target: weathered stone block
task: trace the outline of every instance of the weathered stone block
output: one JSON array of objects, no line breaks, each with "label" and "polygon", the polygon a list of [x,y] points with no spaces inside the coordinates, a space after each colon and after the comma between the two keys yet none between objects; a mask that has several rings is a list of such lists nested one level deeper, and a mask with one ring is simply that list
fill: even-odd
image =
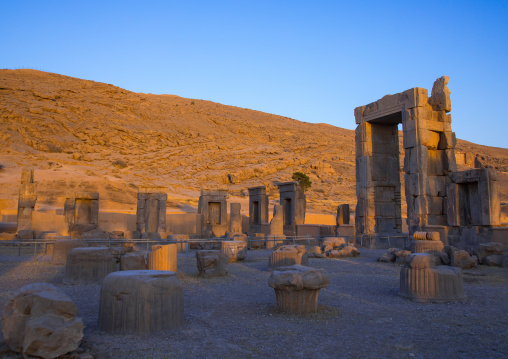
[{"label": "weathered stone block", "polygon": [[120,270],[124,271],[131,270],[147,270],[146,262],[146,258],[145,258],[147,254],[144,252],[136,252],[134,253],[129,253],[125,255],[120,258]]},{"label": "weathered stone block", "polygon": [[117,263],[115,258],[108,247],[88,247],[86,248],[75,248],[70,251],[67,258],[64,280],[64,283],[69,284],[91,284],[101,282],[106,275],[117,270]]},{"label": "weathered stone block", "polygon": [[275,291],[278,309],[284,312],[291,313],[312,313],[317,311],[319,290],[329,286],[329,277],[325,270],[307,267],[300,265],[293,265],[291,266],[283,267],[273,272],[269,278],[268,283]]},{"label": "weathered stone block", "polygon": [[184,323],[184,303],[183,288],[174,272],[147,270],[136,270],[132,271],[123,271],[111,273],[105,278],[101,287],[98,325],[99,329],[112,334],[128,334],[145,335],[158,333],[165,330],[180,328]]},{"label": "weathered stone block", "polygon": [[223,241],[221,250],[229,259],[229,263],[234,262],[246,259],[248,247],[246,243],[242,241]]},{"label": "weathered stone block", "polygon": [[441,241],[425,240],[415,240],[412,242],[411,251],[414,253],[426,253],[435,255],[439,255],[442,251],[444,249],[444,245]]},{"label": "weathered stone block", "polygon": [[501,243],[492,242],[488,243],[480,244],[476,250],[475,253],[480,263],[483,263],[486,256],[493,255],[499,255],[503,253],[503,247]]},{"label": "weathered stone block", "polygon": [[5,341],[11,350],[21,353],[25,356],[34,356],[46,358],[55,358],[77,349],[83,336],[84,323],[78,315],[78,310],[76,306],[66,294],[51,284],[43,283],[33,283],[20,288],[9,300],[4,308],[2,319],[2,330]]},{"label": "weathered stone block", "polygon": [[196,252],[197,264],[199,275],[207,277],[212,276],[222,276],[227,274],[227,270],[226,267],[229,262],[229,257],[220,251],[218,250],[200,250]]},{"label": "weathered stone block", "polygon": [[406,266],[400,270],[400,295],[409,299],[426,302],[445,302],[462,300],[466,298],[464,291],[463,284],[462,271],[458,268],[452,268],[445,266],[441,266],[433,267],[435,260],[430,254],[417,253],[409,256]]}]

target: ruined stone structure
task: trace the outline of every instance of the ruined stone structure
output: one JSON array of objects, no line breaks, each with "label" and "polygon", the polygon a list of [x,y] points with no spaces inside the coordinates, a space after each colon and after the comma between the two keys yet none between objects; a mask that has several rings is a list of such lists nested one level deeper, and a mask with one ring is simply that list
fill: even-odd
[{"label": "ruined stone structure", "polygon": [[197,266],[200,276],[208,277],[219,276],[223,276],[227,274],[227,271],[226,267],[229,262],[229,258],[226,254],[219,250],[198,250],[196,253]]},{"label": "ruined stone structure", "polygon": [[451,130],[451,115],[450,92],[447,87],[448,77],[443,76],[434,83],[430,98],[426,89],[414,88],[395,95],[388,95],[369,105],[358,107],[354,110],[357,126],[355,135],[356,147],[357,206],[355,216],[357,234],[388,234],[402,232],[399,156],[398,124],[402,124],[403,134],[405,187],[407,207],[407,221],[410,234],[428,225],[447,225],[446,202],[446,186],[450,181],[448,174],[456,171],[455,155],[454,150],[456,141],[455,135]]},{"label": "ruined stone structure", "polygon": [[301,245],[285,245],[276,248],[270,256],[269,260],[268,265],[269,270],[274,270],[280,267],[290,266],[295,264],[302,265],[308,265],[308,256],[307,251],[305,246]]},{"label": "ruined stone structure", "polygon": [[106,275],[117,270],[117,265],[116,260],[108,247],[79,247],[71,250],[68,255],[66,263],[65,274],[63,282],[66,284],[89,284],[100,283]]},{"label": "ruined stone structure", "polygon": [[342,204],[337,207],[336,221],[336,225],[339,226],[344,225],[348,225],[350,222],[350,211],[349,204]]},{"label": "ruined stone structure", "polygon": [[[2,330],[5,341],[9,348],[15,352],[22,353],[24,358],[29,357],[55,358],[77,349],[83,337],[84,323],[78,315],[78,308],[62,290],[48,283],[31,283],[15,291],[4,308],[2,318]],[[3,350],[2,357],[19,357],[10,355]]]},{"label": "ruined stone structure", "polygon": [[242,223],[241,208],[241,204],[239,203],[230,203],[230,232],[233,233],[242,233]]},{"label": "ruined stone structure", "polygon": [[21,239],[34,239],[34,233],[32,229],[32,215],[37,199],[37,186],[34,182],[34,174],[33,169],[22,169],[21,180],[21,186],[19,191],[19,195],[17,217],[17,233]]},{"label": "ruined stone structure", "polygon": [[98,228],[99,200],[99,192],[84,192],[82,193],[77,193],[65,200],[64,209],[65,220],[69,227],[69,233],[73,239],[74,238],[85,232],[91,231]]},{"label": "ruined stone structure", "polygon": [[261,233],[261,224],[268,223],[268,205],[269,201],[265,186],[254,187],[248,188],[249,194],[249,231],[252,233]]},{"label": "ruined stone structure", "polygon": [[268,283],[275,291],[278,309],[283,312],[304,314],[316,312],[318,307],[318,297],[320,288],[329,287],[329,276],[324,269],[319,269],[298,265],[283,267],[273,272],[269,278]]},{"label": "ruined stone structure", "polygon": [[289,182],[281,183],[277,184],[280,194],[280,203],[283,207],[284,221],[284,235],[296,235],[296,226],[305,223],[306,201],[306,197],[302,189],[297,181]]},{"label": "ruined stone structure", "polygon": [[224,189],[212,190],[208,190],[202,189],[198,205],[198,213],[201,214],[202,228],[202,233],[208,236],[223,236],[227,230],[227,206],[228,190]]},{"label": "ruined stone structure", "polygon": [[221,251],[229,258],[229,262],[236,262],[246,259],[248,246],[244,241],[222,241]]},{"label": "ruined stone structure", "polygon": [[419,301],[444,302],[462,300],[466,298],[463,286],[463,281],[462,270],[456,267],[440,266],[433,266],[434,260],[432,255],[421,253],[408,255],[405,267],[401,269],[400,276],[400,295],[407,298]]},{"label": "ruined stone structure", "polygon": [[166,204],[167,196],[165,187],[139,187],[138,190],[137,201],[136,224],[136,230],[140,237],[156,238],[166,234]]},{"label": "ruined stone structure", "polygon": [[158,333],[162,331],[175,329],[181,327],[185,323],[184,312],[184,301],[183,288],[177,277],[176,273],[168,271],[146,270],[131,270],[114,272],[105,277],[101,287],[98,326],[100,330],[114,334],[128,334],[145,335]]},{"label": "ruined stone structure", "polygon": [[477,169],[453,173],[450,176],[451,181],[446,188],[447,196],[447,220],[450,227],[449,232],[449,244],[464,247],[476,247],[478,244],[490,242],[492,235],[492,227],[500,225],[500,200],[497,174],[495,170],[491,168]]}]

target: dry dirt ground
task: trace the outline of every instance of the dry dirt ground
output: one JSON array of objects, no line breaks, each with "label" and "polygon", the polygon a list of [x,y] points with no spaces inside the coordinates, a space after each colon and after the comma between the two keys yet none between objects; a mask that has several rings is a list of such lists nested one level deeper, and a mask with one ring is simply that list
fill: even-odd
[{"label": "dry dirt ground", "polygon": [[346,259],[310,259],[310,266],[326,269],[331,276],[330,287],[320,291],[318,313],[310,315],[287,315],[276,310],[274,290],[267,285],[269,274],[267,264],[270,250],[249,251],[246,261],[229,265],[229,274],[225,277],[210,279],[198,277],[194,251],[178,254],[178,276],[184,288],[186,325],[180,330],[145,337],[110,335],[97,330],[100,285],[62,285],[64,267],[50,264],[48,257],[41,257],[35,262],[31,256],[4,255],[5,248],[0,251],[0,311],[4,307],[11,293],[22,285],[34,282],[49,282],[60,288],[76,302],[86,326],[82,346],[96,358],[258,358],[267,357],[292,358],[506,358],[508,354],[508,301],[508,271],[502,268],[484,267],[465,272],[464,281],[467,300],[463,302],[443,304],[411,302],[398,296],[400,266],[375,261],[385,251],[360,249],[361,257]]}]

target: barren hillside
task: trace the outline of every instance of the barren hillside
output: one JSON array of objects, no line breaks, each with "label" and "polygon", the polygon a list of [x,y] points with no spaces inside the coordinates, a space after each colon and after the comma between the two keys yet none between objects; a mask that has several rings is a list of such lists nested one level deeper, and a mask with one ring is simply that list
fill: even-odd
[{"label": "barren hillside", "polygon": [[[247,186],[267,185],[273,201],[277,194],[274,182],[291,180],[292,172],[299,171],[309,174],[313,186],[308,192],[309,211],[317,213],[334,213],[337,205],[343,203],[355,204],[354,131],[323,124],[312,124],[256,111],[170,95],[155,95],[130,92],[111,85],[32,70],[0,70],[0,165],[5,166],[0,171],[0,208],[16,208],[21,166],[33,166],[38,187],[38,207],[62,207],[65,194],[73,191],[100,190],[102,205],[108,208],[135,209],[137,185],[155,185],[168,187],[168,206],[188,211],[196,206],[200,187],[227,187],[232,196],[247,198]],[[477,145],[459,140],[458,150],[484,156],[484,162],[508,172],[508,150]],[[503,184],[503,202],[508,202],[508,189]]]}]

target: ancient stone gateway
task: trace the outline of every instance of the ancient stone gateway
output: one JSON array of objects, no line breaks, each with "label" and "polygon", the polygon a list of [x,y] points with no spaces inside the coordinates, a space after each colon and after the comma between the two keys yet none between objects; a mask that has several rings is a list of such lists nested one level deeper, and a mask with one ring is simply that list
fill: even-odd
[{"label": "ancient stone gateway", "polygon": [[157,233],[161,234],[161,235],[166,233],[166,204],[167,196],[165,187],[138,187],[137,203],[136,230],[140,236],[146,235],[144,236],[152,237]]},{"label": "ancient stone gateway", "polygon": [[27,169],[23,168],[21,176],[21,186],[19,192],[17,219],[17,232],[21,239],[33,239],[34,236],[32,228],[32,215],[37,199],[37,186],[34,182],[34,173],[33,169]]},{"label": "ancient stone gateway", "polygon": [[254,187],[248,188],[249,194],[249,231],[253,233],[261,233],[261,224],[268,223],[268,205],[269,201],[265,186]]},{"label": "ancient stone gateway", "polygon": [[284,235],[296,235],[296,225],[304,224],[305,220],[306,204],[306,197],[302,189],[297,181],[281,183],[277,184],[280,194],[280,204],[283,208],[284,222]]},{"label": "ancient stone gateway", "polygon": [[82,233],[90,231],[98,228],[99,200],[99,192],[83,192],[81,193],[77,193],[70,197],[66,198],[64,206],[64,210],[65,220],[69,227],[69,233],[73,239]]},{"label": "ancient stone gateway", "polygon": [[356,150],[356,183],[357,203],[355,217],[356,235],[371,234],[389,234],[402,232],[401,201],[401,182],[400,177],[398,124],[402,124],[403,134],[405,188],[407,207],[407,223],[410,234],[421,229],[427,225],[447,225],[446,202],[446,186],[450,181],[448,174],[456,171],[454,147],[456,142],[455,135],[451,130],[451,115],[450,92],[447,87],[448,77],[444,76],[434,82],[431,96],[428,98],[428,90],[421,88],[413,88],[395,95],[388,95],[377,101],[365,106],[358,107],[354,110],[357,127],[355,132]]},{"label": "ancient stone gateway", "polygon": [[198,213],[202,215],[202,233],[206,235],[223,236],[227,230],[227,205],[228,191],[227,189],[207,190],[202,189],[198,205]]}]

